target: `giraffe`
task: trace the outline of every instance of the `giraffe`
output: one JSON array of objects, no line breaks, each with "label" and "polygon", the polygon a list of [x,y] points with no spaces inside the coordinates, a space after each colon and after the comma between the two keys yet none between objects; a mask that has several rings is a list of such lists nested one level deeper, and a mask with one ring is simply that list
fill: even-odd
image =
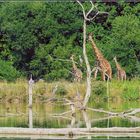
[{"label": "giraffe", "polygon": [[94,76],[96,80],[98,70],[100,71],[102,76],[102,80],[105,81],[105,77],[107,76],[109,80],[110,79],[111,81],[112,77],[112,69],[110,63],[109,64],[108,60],[106,60],[101,52],[97,47],[92,37],[93,36],[91,32],[89,35],[89,40],[91,41],[92,45],[92,47],[94,51],[96,58],[99,69],[97,69],[95,71]]},{"label": "giraffe", "polygon": [[116,65],[117,71],[117,79],[119,80],[123,80],[121,81],[126,80],[126,73],[124,69],[123,70],[117,60],[116,56],[115,55],[114,60]]},{"label": "giraffe", "polygon": [[75,63],[74,59],[74,55],[73,54],[70,58],[72,61],[73,67],[74,81],[80,82],[82,79],[82,73],[80,69],[78,69]]}]

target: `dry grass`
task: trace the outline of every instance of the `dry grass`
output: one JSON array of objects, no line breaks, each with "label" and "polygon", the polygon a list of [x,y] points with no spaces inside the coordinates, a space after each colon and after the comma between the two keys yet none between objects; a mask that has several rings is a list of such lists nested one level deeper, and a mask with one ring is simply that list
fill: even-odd
[{"label": "dry grass", "polygon": [[[52,97],[53,96],[52,92],[55,86],[58,85],[58,90],[57,88],[56,96],[60,98],[66,97],[67,98],[74,98],[76,95],[78,90],[83,99],[86,90],[86,86],[85,82],[78,83],[74,83],[62,80],[63,81],[49,83],[42,81],[37,82],[34,84],[33,91],[33,99],[38,102],[39,101],[44,101]],[[140,82],[138,79],[134,79],[130,81],[121,82],[121,81],[114,80],[110,82],[109,83],[109,96],[112,100],[116,99],[120,102],[119,100],[132,100],[139,100],[140,98]],[[27,102],[28,100],[28,82],[29,81],[20,79],[13,83],[11,82],[9,83],[5,81],[1,81],[0,84],[0,102],[16,102],[14,101],[21,102]],[[106,82],[98,81],[92,81],[92,96],[94,97],[95,101],[97,96],[100,101],[100,98],[105,97],[107,96],[106,89]]]}]

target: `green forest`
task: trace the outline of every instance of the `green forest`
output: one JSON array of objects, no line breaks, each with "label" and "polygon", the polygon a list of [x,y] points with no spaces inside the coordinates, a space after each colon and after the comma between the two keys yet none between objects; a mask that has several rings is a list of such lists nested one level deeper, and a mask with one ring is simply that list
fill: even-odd
[{"label": "green forest", "polygon": [[[79,57],[83,58],[82,46],[83,40],[83,14],[81,8],[77,2],[35,2],[0,2],[0,79],[3,80],[12,81],[18,78],[27,78],[31,73],[34,79],[43,79],[49,81],[64,79],[67,80],[72,80],[72,75],[70,72],[72,69],[72,63],[68,61],[73,53],[75,56],[75,60],[78,64],[77,66],[81,69],[85,76],[86,74],[86,69],[85,64],[80,65]],[[99,14],[94,21],[87,23],[87,33],[93,33],[95,42],[97,46],[110,63],[113,71],[113,78],[116,74],[116,70],[115,63],[113,59],[115,55],[122,67],[126,70],[127,76],[130,79],[134,77],[138,77],[140,74],[140,3],[136,2],[124,2],[104,2],[96,3],[98,10],[108,12],[108,14]],[[87,40],[87,52],[91,67],[95,67],[95,55],[88,39]],[[86,2],[83,4],[88,10],[90,7],[90,3]],[[91,13],[94,15],[97,11]]]}]

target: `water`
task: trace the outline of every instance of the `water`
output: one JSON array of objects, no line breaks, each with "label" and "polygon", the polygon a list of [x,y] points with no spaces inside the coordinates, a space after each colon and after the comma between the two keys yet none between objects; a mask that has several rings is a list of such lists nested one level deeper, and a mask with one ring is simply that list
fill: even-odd
[{"label": "water", "polygon": [[[86,127],[86,123],[84,119],[83,114],[79,111],[76,115],[75,120],[72,119],[70,114],[64,115],[61,117],[52,117],[52,114],[58,114],[70,110],[69,106],[63,106],[59,104],[35,103],[37,104],[33,104],[32,112],[33,116],[33,127],[36,128],[60,128],[71,127],[82,128]],[[7,103],[3,104],[0,104],[0,127],[23,127],[28,128],[29,126],[29,120],[28,116],[29,112],[28,106],[25,104],[15,103],[9,104],[11,103]],[[91,123],[91,127],[100,127],[104,128],[109,127],[135,127],[140,126],[140,119],[131,118],[117,117],[108,116],[107,114],[103,113],[95,112],[91,111],[87,111],[87,116],[89,119]],[[89,107],[101,109],[101,108],[107,110],[117,112],[121,112],[127,110],[131,108],[139,108],[140,104],[139,102],[126,102],[120,103],[116,102],[110,102],[109,107],[107,102],[98,102],[98,100],[95,104],[95,102],[89,103]],[[136,136],[130,136],[129,134],[129,137],[123,135],[123,137],[118,135],[119,136],[114,137],[113,136],[109,134],[108,136],[99,136],[99,134],[95,135],[86,137],[80,136],[75,138],[78,139],[89,139],[87,138],[94,139],[111,139],[115,140],[118,139],[120,140],[125,138],[126,139],[131,139],[135,137],[136,140],[137,140]],[[31,137],[27,136],[22,138],[19,136],[12,138],[12,136],[5,136],[0,135],[0,140],[3,139],[14,139],[12,140],[19,139],[31,139]],[[55,139],[53,138],[58,138],[58,136],[52,137],[51,136],[46,136],[45,138],[50,138]],[[61,139],[66,138],[66,136],[61,136]],[[45,139],[41,137],[40,137],[37,139]],[[138,116],[136,117],[139,117],[139,113]]]},{"label": "water", "polygon": [[[46,103],[38,104],[33,104],[33,111],[32,109],[33,115],[33,127],[38,128],[59,128],[70,127],[71,121],[71,119],[70,114],[66,115],[62,117],[52,117],[52,114],[58,114],[69,110],[71,108],[64,106],[60,105],[44,104]],[[28,122],[29,124],[28,117],[28,109],[27,105],[23,104],[0,104],[0,114],[1,114],[7,117],[0,117],[0,127],[28,127]],[[88,118],[90,119],[92,128],[93,127],[135,127],[140,126],[140,120],[133,120],[133,118],[113,117],[109,117],[107,114],[90,111],[87,111]],[[76,115],[76,121],[73,127],[79,127],[81,128],[86,127],[86,124],[83,117],[82,113],[78,112]],[[135,103],[137,104],[134,106],[138,107],[139,103]],[[124,110],[127,110],[129,103]],[[118,108],[114,110],[119,110],[121,112],[120,108],[118,109]]]},{"label": "water", "polygon": [[53,136],[38,137],[15,137],[17,138],[10,136],[12,137],[1,137],[0,140],[32,140],[32,139],[36,140],[51,139],[77,139],[81,140],[79,139],[83,140],[87,139],[100,140],[139,140],[140,138],[136,137],[120,137],[106,136],[101,136],[103,137],[99,136],[90,136],[84,137],[86,136],[80,136],[71,138],[69,137],[55,136],[51,137]]}]

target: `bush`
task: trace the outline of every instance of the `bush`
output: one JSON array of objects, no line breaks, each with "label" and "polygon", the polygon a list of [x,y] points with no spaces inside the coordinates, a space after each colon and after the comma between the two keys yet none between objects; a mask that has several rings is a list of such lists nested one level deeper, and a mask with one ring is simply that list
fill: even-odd
[{"label": "bush", "polygon": [[13,67],[11,62],[7,62],[2,60],[0,60],[0,80],[3,80],[12,81],[18,78],[19,76],[20,78],[20,72],[18,71]]},{"label": "bush", "polygon": [[92,83],[92,94],[94,94],[98,96],[101,95],[101,96],[106,94],[106,87],[104,83],[100,81],[96,82],[95,81],[93,85]]},{"label": "bush", "polygon": [[58,88],[56,92],[56,95],[61,95],[62,96],[67,94],[69,92],[62,86],[58,86]]},{"label": "bush", "polygon": [[122,96],[124,99],[133,100],[138,100],[140,97],[139,91],[139,87],[134,87],[130,86],[132,87],[125,87],[123,90]]},{"label": "bush", "polygon": [[92,82],[91,94],[90,101],[95,100],[97,101],[95,102],[97,102],[102,99],[106,99],[107,97],[106,90],[106,86],[104,82],[100,81],[96,81],[95,83],[95,80],[93,84]]}]

